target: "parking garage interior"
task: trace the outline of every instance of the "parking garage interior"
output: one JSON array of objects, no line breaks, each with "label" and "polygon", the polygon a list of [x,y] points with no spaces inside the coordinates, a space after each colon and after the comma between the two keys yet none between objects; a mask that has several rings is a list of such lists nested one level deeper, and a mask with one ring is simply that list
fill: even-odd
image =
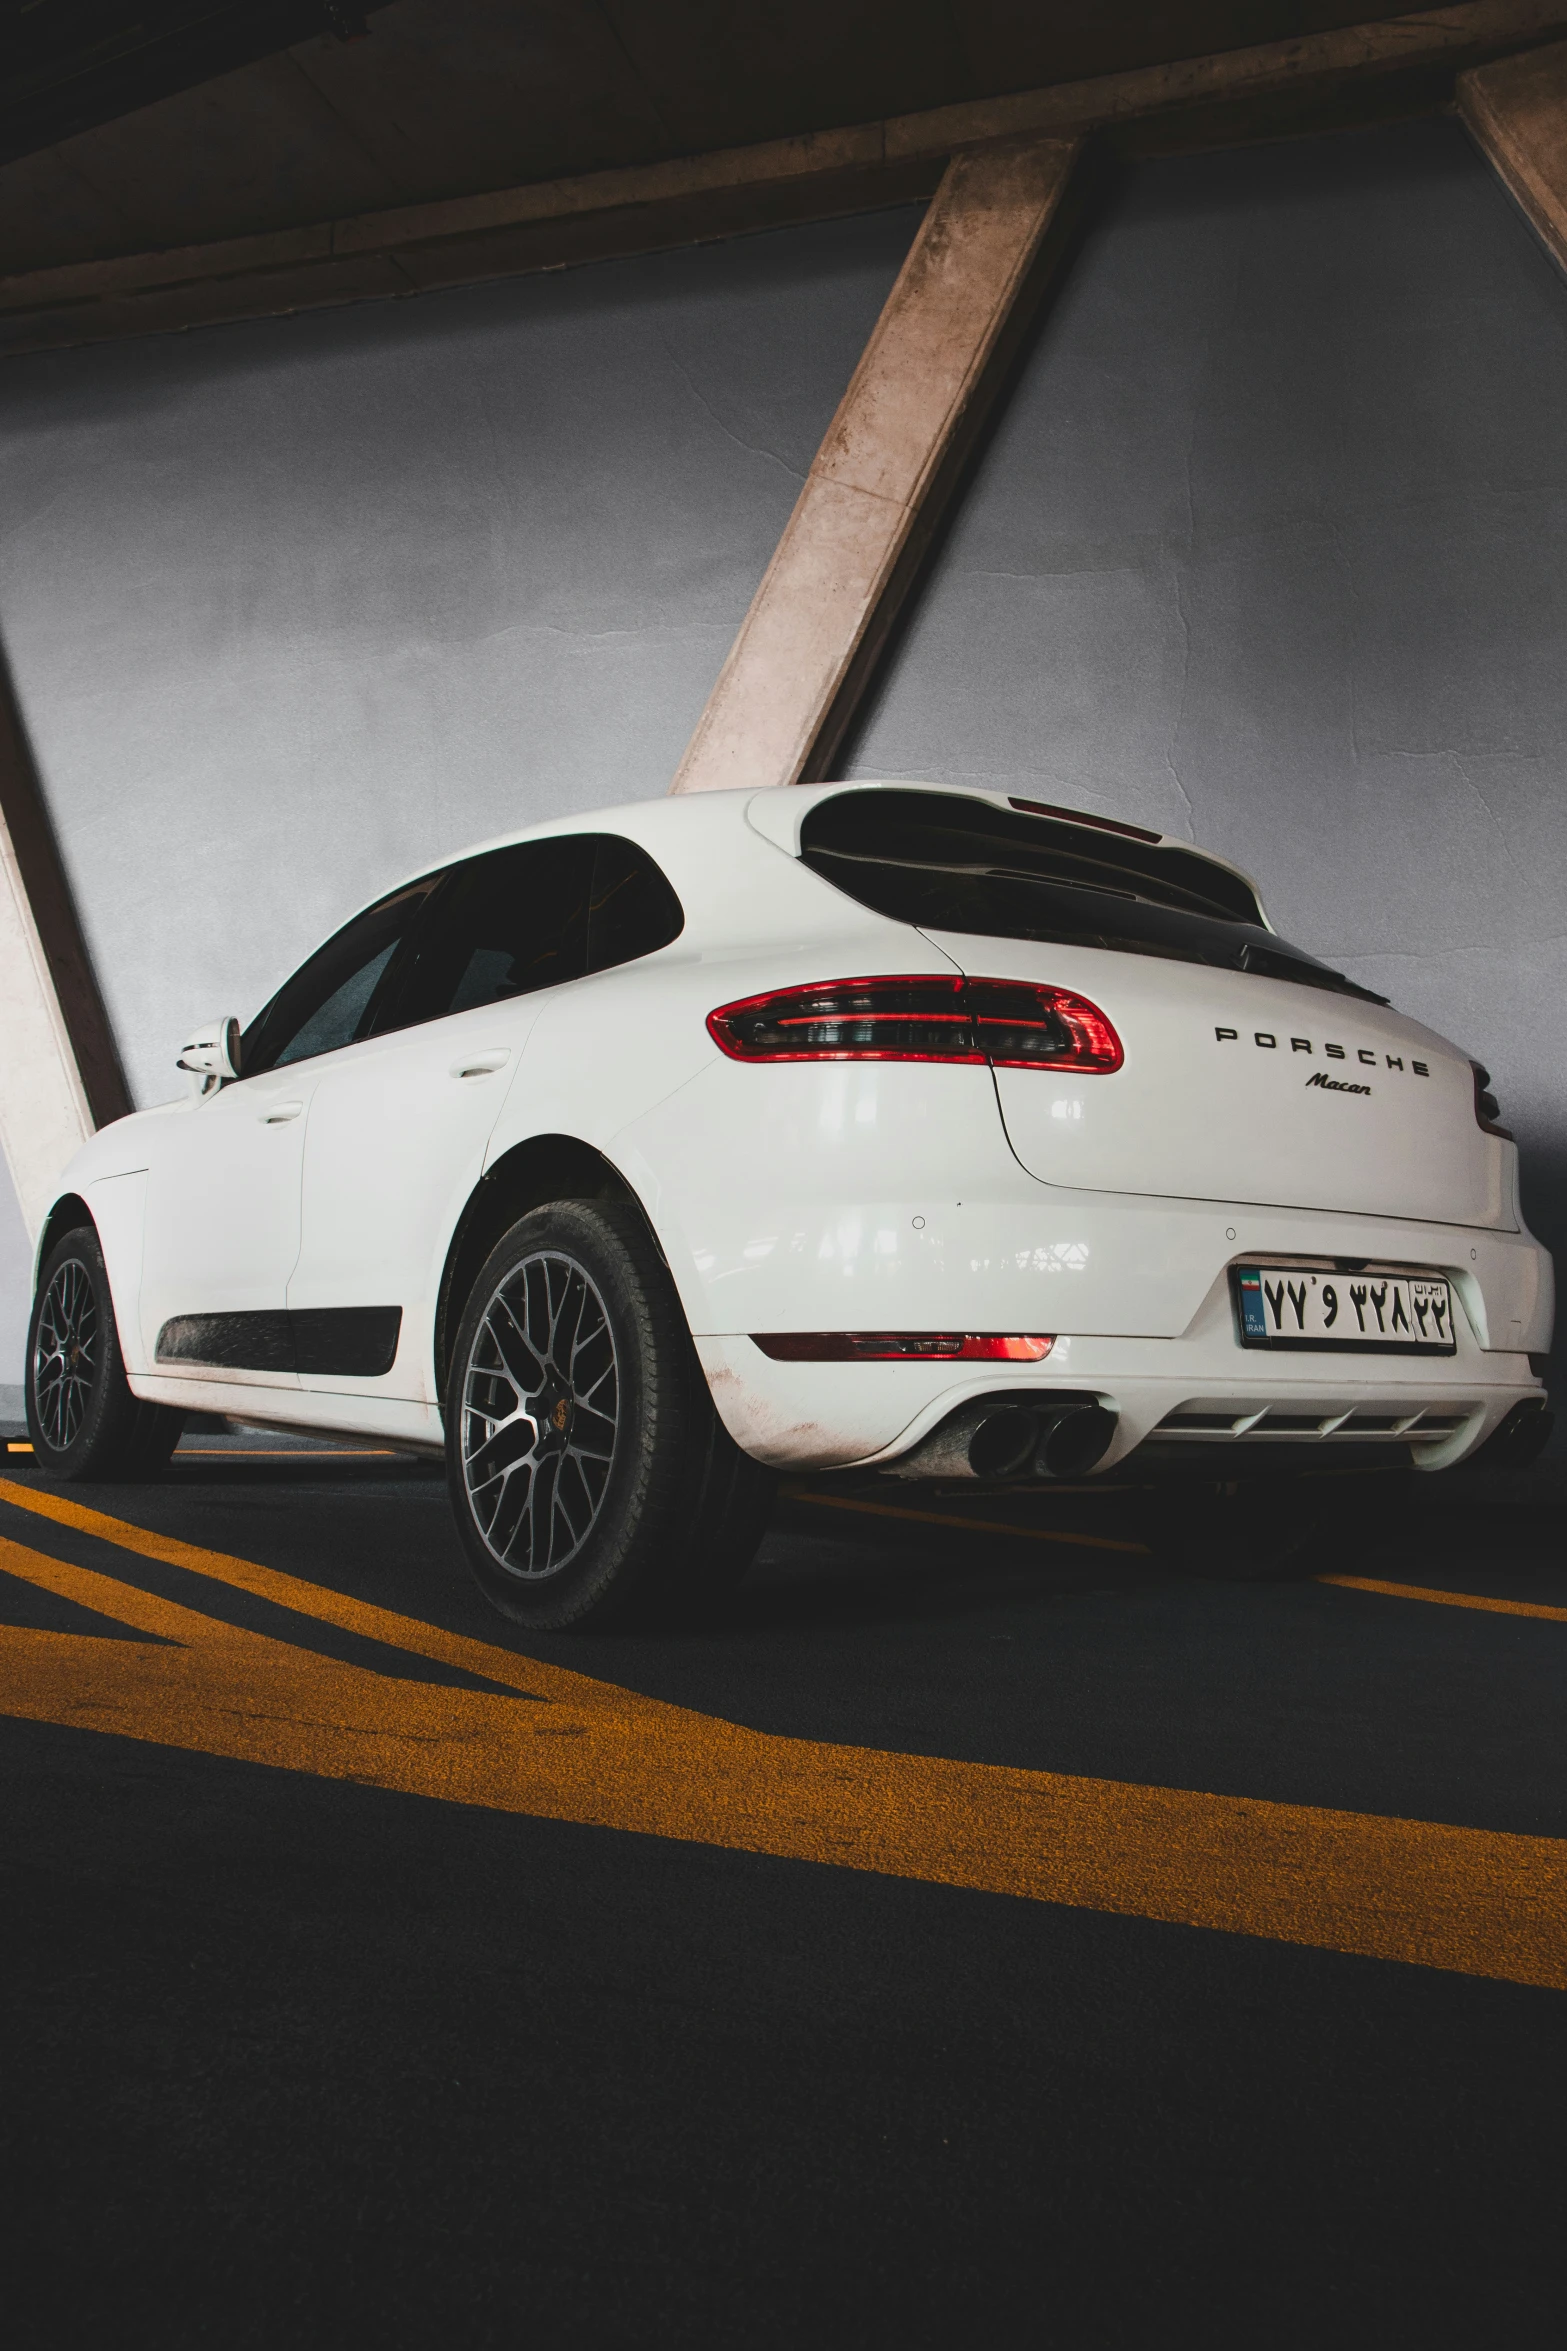
[{"label": "parking garage interior", "polygon": [[[1567,11],[1492,1],[1372,24],[1348,8],[1048,9],[756,9],[390,4],[18,13],[0,173],[0,795],[64,1068],[89,1109],[167,1100],[192,1023],[256,1010],[317,941],[379,893],[480,839],[670,790],[955,155],[1000,139],[1082,137],[1072,197],[830,718],[832,774],[997,790],[1186,840],[1257,875],[1277,930],[1482,1059],[1520,1147],[1523,1213],[1548,1248],[1567,1246],[1567,283]],[[57,1490],[31,1463],[21,1401],[37,1206],[0,1171],[3,1681],[16,2085],[2,2126],[28,2341],[99,2323],[179,2341],[733,2342],[1136,2343],[1188,2329],[1222,2340],[1532,2342],[1552,2331],[1567,1924],[1560,1721],[1567,1437],[1530,1466],[1457,1470],[1326,1522],[1302,1577],[1253,1587],[1167,1573],[1123,1497],[893,1493],[788,1480],[754,1572],[712,1623],[665,1633],[515,1641],[466,1589],[437,1471],[409,1455],[197,1421],[158,1486]],[[516,1715],[553,1711],[570,1736],[515,1788]],[[18,1076],[0,1120],[14,1165],[36,1099]],[[438,1765],[393,1757],[402,1705]],[[1024,1798],[1077,1824],[1047,1851]]]}]

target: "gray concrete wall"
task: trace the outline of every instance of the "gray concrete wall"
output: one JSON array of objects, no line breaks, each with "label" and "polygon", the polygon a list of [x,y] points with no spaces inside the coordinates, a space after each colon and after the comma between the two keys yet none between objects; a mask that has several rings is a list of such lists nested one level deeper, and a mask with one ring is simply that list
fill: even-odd
[{"label": "gray concrete wall", "polygon": [[848,763],[858,775],[982,780],[1155,826],[1226,854],[1260,877],[1277,928],[1464,1044],[1488,1064],[1523,1149],[1526,1214],[1559,1254],[1567,1241],[1567,289],[1456,123],[1436,123],[1142,167],[1099,222],[1041,331]]},{"label": "gray concrete wall", "polygon": [[[0,623],[56,827],[137,1098],[167,1099],[184,1024],[232,1009],[247,1015],[333,924],[406,871],[481,837],[552,814],[664,791],[912,235],[919,213],[905,210],[486,289],[6,363],[0,370]],[[0,1168],[0,1384],[19,1379],[27,1264],[19,1217]]]},{"label": "gray concrete wall", "polygon": [[[165,1094],[171,1045],[190,1016],[251,1007],[349,906],[417,862],[530,816],[663,789],[913,228],[890,216],[466,294],[16,363],[0,371],[0,616],[90,937],[141,1098]],[[1456,125],[1436,124],[1141,167],[1096,227],[1042,332],[851,756],[854,773],[995,780],[1192,836],[1260,874],[1278,925],[1485,1058],[1524,1145],[1528,1214],[1547,1239],[1567,1243],[1567,576],[1567,292]],[[0,1380],[15,1357],[21,1264],[12,1203],[0,1200]]]}]

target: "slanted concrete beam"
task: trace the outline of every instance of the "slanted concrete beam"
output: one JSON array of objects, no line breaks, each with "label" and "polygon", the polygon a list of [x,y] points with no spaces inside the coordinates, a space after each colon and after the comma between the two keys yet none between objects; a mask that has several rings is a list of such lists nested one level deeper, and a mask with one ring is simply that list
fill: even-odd
[{"label": "slanted concrete beam", "polygon": [[1078,155],[1078,141],[1024,137],[959,152],[952,159],[819,452],[670,789],[678,793],[803,781],[837,748],[866,652],[891,622],[902,560],[917,530],[929,533],[935,500],[950,483],[953,457],[983,407],[998,350],[1025,291],[1036,291],[1048,235]]},{"label": "slanted concrete beam", "polygon": [[86,951],[38,786],[27,737],[6,674],[0,664],[0,1140],[28,1230],[36,1235],[68,1159],[95,1128],[131,1108],[113,1037]]},{"label": "slanted concrete beam", "polygon": [[1476,141],[1560,267],[1567,269],[1567,43],[1557,43],[1471,70],[1458,79],[1458,100],[1463,117]]}]

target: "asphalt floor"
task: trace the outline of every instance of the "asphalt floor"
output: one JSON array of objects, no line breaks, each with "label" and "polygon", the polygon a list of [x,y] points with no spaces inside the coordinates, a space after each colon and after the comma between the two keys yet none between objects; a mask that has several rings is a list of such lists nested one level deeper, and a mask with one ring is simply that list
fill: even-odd
[{"label": "asphalt floor", "polygon": [[751,1578],[710,1624],[675,1632],[529,1639],[490,1612],[468,1579],[436,1469],[392,1455],[196,1436],[155,1486],[50,1489],[19,1452],[0,1468],[0,1736],[5,2064],[0,2123],[6,2334],[23,2344],[420,2345],[1527,2345],[1560,2342],[1567,2071],[1567,1556],[1561,1495],[1448,1484],[1375,1523],[1348,1500],[1298,1581],[1254,1586],[1177,1577],[1154,1564],[1116,1501],[897,1496],[870,1510],[804,1490],[786,1497]]}]

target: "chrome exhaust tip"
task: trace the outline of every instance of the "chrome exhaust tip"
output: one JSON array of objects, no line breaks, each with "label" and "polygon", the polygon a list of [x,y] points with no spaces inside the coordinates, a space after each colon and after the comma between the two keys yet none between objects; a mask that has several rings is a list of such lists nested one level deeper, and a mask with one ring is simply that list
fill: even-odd
[{"label": "chrome exhaust tip", "polygon": [[1090,1393],[1059,1393],[1035,1398],[1015,1392],[981,1397],[958,1409],[905,1455],[884,1465],[884,1474],[906,1479],[971,1478],[992,1484],[1078,1479],[1094,1470],[1109,1449],[1118,1426],[1115,1412]]},{"label": "chrome exhaust tip", "polygon": [[976,1478],[990,1483],[1024,1479],[1071,1480],[1088,1474],[1104,1456],[1115,1434],[1115,1416],[1094,1400],[1074,1399],[1042,1412],[1013,1406],[988,1413],[976,1426],[968,1444],[969,1467]]},{"label": "chrome exhaust tip", "polygon": [[1003,1481],[1032,1475],[1034,1458],[1039,1447],[1041,1428],[1039,1415],[1023,1407],[1009,1407],[988,1413],[974,1428],[968,1443],[968,1462],[974,1477],[987,1481]]}]

